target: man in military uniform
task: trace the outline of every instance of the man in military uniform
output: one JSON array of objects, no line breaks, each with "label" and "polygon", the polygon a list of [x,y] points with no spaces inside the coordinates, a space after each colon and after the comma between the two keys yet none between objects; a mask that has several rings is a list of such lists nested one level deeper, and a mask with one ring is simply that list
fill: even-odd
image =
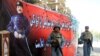
[{"label": "man in military uniform", "polygon": [[85,26],[85,32],[82,32],[81,37],[80,37],[83,41],[84,42],[83,45],[84,43],[83,50],[83,55],[86,56],[90,56],[92,45],[93,40],[93,36],[91,32],[89,30],[89,26]]},{"label": "man in military uniform", "polygon": [[11,20],[8,25],[8,32],[9,30],[12,34],[13,32],[14,38],[12,39],[14,39],[12,43],[14,44],[12,44],[14,51],[14,55],[12,56],[31,56],[30,51],[28,45],[27,37],[29,30],[29,23],[25,16],[23,14],[23,6],[22,2],[18,1],[16,4],[16,9],[18,14],[14,16],[11,17]]},{"label": "man in military uniform", "polygon": [[64,38],[60,32],[60,26],[54,26],[53,30],[50,35],[47,41],[47,44],[48,42],[51,46],[51,50],[52,54],[50,55],[55,56],[63,56],[62,49],[61,49],[63,46],[65,42]]}]

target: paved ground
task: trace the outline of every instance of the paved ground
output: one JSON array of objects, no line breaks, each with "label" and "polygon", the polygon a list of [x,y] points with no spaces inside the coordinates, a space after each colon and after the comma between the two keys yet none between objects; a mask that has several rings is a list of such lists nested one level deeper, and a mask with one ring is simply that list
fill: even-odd
[{"label": "paved ground", "polygon": [[[91,52],[91,56],[100,56],[100,42],[94,42],[93,44],[94,50]],[[84,45],[78,45],[78,47],[77,56],[83,56],[83,47],[82,46]]]},{"label": "paved ground", "polygon": [[[91,56],[100,56],[100,42],[93,42],[93,45],[94,49],[91,53]],[[84,45],[78,45],[77,55],[75,56],[83,56],[83,47],[82,46]],[[5,47],[5,56],[7,56],[7,46],[5,45],[4,49]]]}]

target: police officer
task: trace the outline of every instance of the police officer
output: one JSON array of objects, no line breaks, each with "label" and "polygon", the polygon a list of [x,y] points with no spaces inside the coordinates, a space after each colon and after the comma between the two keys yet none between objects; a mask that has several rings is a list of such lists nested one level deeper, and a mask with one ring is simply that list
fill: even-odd
[{"label": "police officer", "polygon": [[48,42],[51,46],[51,50],[52,54],[50,55],[55,56],[63,56],[62,49],[61,49],[65,42],[64,38],[60,32],[60,26],[56,25],[57,26],[54,26],[53,30],[50,35],[47,41],[47,44]]},{"label": "police officer", "polygon": [[11,17],[11,20],[8,25],[8,32],[9,30],[12,34],[13,32],[14,37],[14,41],[12,42],[15,43],[11,45],[13,45],[13,49],[15,49],[14,54],[13,56],[31,56],[29,51],[30,51],[27,45],[27,40],[26,40],[29,30],[29,23],[27,19],[23,14],[23,6],[22,2],[18,1],[16,4],[16,9],[18,14]]},{"label": "police officer", "polygon": [[93,40],[93,36],[91,32],[89,30],[89,26],[85,26],[85,32],[82,32],[81,37],[80,37],[83,41],[84,42],[83,49],[83,55],[86,56],[90,56],[92,45]]}]

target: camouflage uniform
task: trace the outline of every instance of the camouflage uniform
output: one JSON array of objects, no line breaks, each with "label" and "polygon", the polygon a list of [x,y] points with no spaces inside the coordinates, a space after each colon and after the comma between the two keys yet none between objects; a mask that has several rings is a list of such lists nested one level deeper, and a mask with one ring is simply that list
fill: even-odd
[{"label": "camouflage uniform", "polygon": [[91,32],[87,31],[88,32],[84,32],[81,34],[81,38],[84,42],[83,51],[84,54],[82,55],[86,56],[90,56],[91,50],[92,45],[93,37]]},{"label": "camouflage uniform", "polygon": [[[62,49],[61,49],[65,42],[64,37],[60,34],[62,33],[58,33],[52,32],[50,36],[49,37],[47,42],[50,44],[51,44],[51,48],[52,56],[63,56],[62,51]],[[58,46],[56,45],[56,47],[52,46],[52,44],[53,46],[52,40],[54,40],[57,39],[59,43]],[[57,44],[57,43],[54,44],[54,45]]]}]

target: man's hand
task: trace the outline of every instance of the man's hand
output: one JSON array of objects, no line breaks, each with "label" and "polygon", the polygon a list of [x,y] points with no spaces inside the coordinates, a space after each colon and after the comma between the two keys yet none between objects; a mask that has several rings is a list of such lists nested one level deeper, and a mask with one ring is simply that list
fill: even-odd
[{"label": "man's hand", "polygon": [[94,50],[93,46],[92,48],[92,52]]},{"label": "man's hand", "polygon": [[15,30],[14,35],[17,39],[19,37],[19,33],[16,31]]},{"label": "man's hand", "polygon": [[24,38],[25,36],[21,34],[19,34],[16,30],[14,33],[15,38]]}]

